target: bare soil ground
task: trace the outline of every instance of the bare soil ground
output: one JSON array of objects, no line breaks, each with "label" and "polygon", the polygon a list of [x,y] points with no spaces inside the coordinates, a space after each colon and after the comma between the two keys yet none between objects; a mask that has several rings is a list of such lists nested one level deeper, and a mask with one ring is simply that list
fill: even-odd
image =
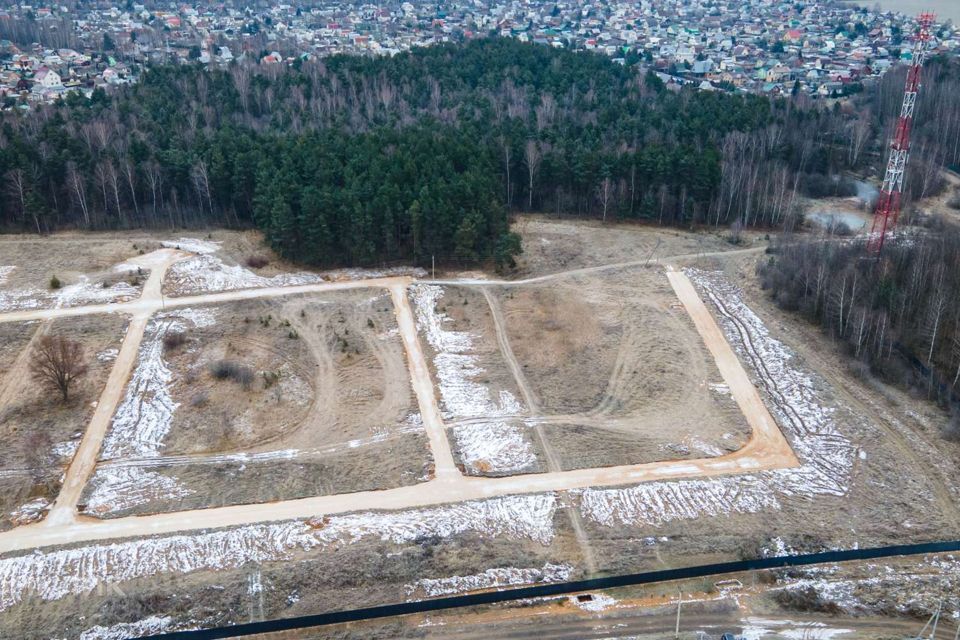
[{"label": "bare soil ground", "polygon": [[[169,356],[179,421],[165,441],[182,455],[176,460],[142,468],[174,480],[193,493],[159,497],[124,514],[284,498],[318,492],[403,483],[428,471],[421,432],[380,434],[362,417],[404,414],[379,411],[386,397],[410,397],[409,388],[395,396],[374,379],[408,380],[401,346],[393,337],[382,340],[396,355],[373,354],[375,335],[391,335],[387,311],[339,312],[353,293],[326,305],[306,297],[281,302],[236,304],[217,325],[195,332],[185,346],[209,357],[250,357],[256,366],[319,372],[307,380],[312,404],[327,398],[333,417],[292,406],[272,421],[270,389],[255,387],[248,394],[233,381],[211,381],[201,365],[190,389],[183,382],[191,362],[188,352]],[[851,374],[846,359],[814,328],[776,308],[755,285],[755,256],[688,261],[704,269],[724,269],[769,331],[797,354],[791,365],[812,379],[814,393],[842,434],[860,447],[844,495],[778,496],[776,506],[648,524],[620,522],[605,525],[584,515],[579,519],[600,573],[636,571],[755,556],[778,539],[788,546],[804,550],[960,537],[960,447],[941,440],[938,430],[947,417],[923,400]],[[483,366],[482,389],[511,390],[527,412],[532,391],[544,432],[565,467],[638,461],[632,457],[666,442],[684,444],[679,428],[663,429],[672,407],[701,412],[696,434],[716,427],[723,394],[694,382],[718,382],[683,310],[673,306],[662,285],[647,281],[661,267],[577,276],[582,287],[575,291],[562,279],[533,288],[498,287],[494,293],[505,318],[503,325],[524,380],[519,383],[497,338],[496,319],[482,304],[482,288],[451,287],[448,329],[470,331]],[[283,560],[188,573],[171,571],[50,601],[34,594],[0,612],[0,627],[13,638],[77,637],[90,628],[171,616],[181,626],[211,626],[398,601],[415,596],[405,587],[418,579],[470,575],[498,567],[538,567],[547,562],[572,564],[574,579],[583,576],[583,545],[563,510],[580,507],[576,494],[569,494],[553,517],[557,535],[549,545],[451,528],[398,543],[376,537],[309,550],[296,548]],[[733,249],[720,235],[706,237],[617,225],[606,226],[537,220],[527,231],[523,274],[644,259],[660,238],[659,256]],[[379,626],[329,630],[310,637],[541,637],[549,631],[568,638],[619,635],[663,637],[663,629],[621,617],[619,610],[585,613],[566,603],[526,606],[498,627],[487,617],[472,627],[461,618],[391,621]],[[207,403],[236,422],[250,409],[255,429],[206,434],[202,408],[190,404],[193,393],[206,389]],[[740,620],[739,608],[684,604],[684,610],[712,626]],[[32,485],[0,473],[0,490],[24,500],[34,496]],[[292,448],[310,455],[264,462],[252,456]],[[756,607],[762,615],[784,612],[772,601]],[[345,440],[372,442],[323,454]],[[873,638],[886,628],[881,622],[856,637]],[[635,415],[648,419],[648,431],[637,434]],[[545,465],[538,441],[530,438],[538,465]],[[675,608],[667,605],[663,616],[668,633]],[[667,459],[684,458],[683,450],[667,449]],[[269,328],[258,323],[260,315],[273,315]],[[153,560],[147,540],[140,561]],[[642,344],[645,333],[657,337],[655,344]],[[546,225],[570,227],[546,233]],[[64,439],[83,426],[66,428]]]},{"label": "bare soil ground", "polygon": [[[94,315],[58,320],[51,323],[0,324],[0,331],[5,337],[2,348],[6,365],[0,395],[6,398],[6,404],[0,408],[0,438],[4,443],[0,464],[5,489],[0,500],[0,530],[11,527],[11,512],[26,502],[36,498],[52,499],[58,489],[62,470],[69,462],[81,434],[92,413],[112,365],[112,358],[123,337],[126,318],[114,315]],[[63,335],[80,342],[84,350],[84,361],[89,368],[88,373],[78,380],[67,402],[60,401],[58,392],[41,386],[31,378],[29,369],[31,337],[39,331],[52,336]]]},{"label": "bare soil ground", "polygon": [[[145,425],[164,418],[169,427],[156,444],[133,449],[113,448],[108,433],[101,465],[84,495],[90,513],[107,517],[269,501],[386,488],[415,483],[429,477],[430,456],[422,432],[390,295],[378,288],[217,304],[170,314],[169,323],[200,315],[207,320],[174,330],[158,319],[147,332],[139,366],[156,357],[170,372],[166,391],[174,408],[166,419],[163,406],[139,418]],[[120,494],[133,483],[144,484],[139,470],[149,470],[151,482],[177,490],[152,492],[149,499],[119,499],[112,506],[103,485],[117,485]],[[136,371],[128,388],[141,389]],[[126,423],[115,418],[113,429],[127,429]],[[154,390],[144,385],[141,392],[151,398]],[[149,345],[163,339],[177,344]]]},{"label": "bare soil ground", "polygon": [[[576,544],[563,518],[555,518],[556,535],[546,544],[526,539],[467,532],[444,536],[429,536],[399,544],[374,536],[334,544],[329,547],[294,551],[281,561],[247,564],[240,568],[188,573],[165,573],[50,602],[31,594],[21,603],[0,612],[0,626],[9,637],[38,640],[54,637],[75,638],[94,627],[133,623],[155,616],[171,618],[180,625],[211,627],[373,605],[424,596],[409,589],[418,579],[477,574],[493,567],[543,567],[546,563],[575,564],[578,558]],[[583,576],[574,571],[573,578]]]},{"label": "bare soil ground", "polygon": [[[667,228],[629,223],[611,223],[606,225],[594,220],[581,220],[529,214],[517,216],[512,230],[520,234],[523,240],[523,253],[518,260],[517,277],[528,277],[591,266],[643,260],[673,255],[720,251],[737,249],[727,241],[728,231],[722,228],[710,232],[692,233]],[[744,234],[753,238],[758,234]]]},{"label": "bare soil ground", "polygon": [[[246,454],[179,459],[169,465],[160,461],[139,467],[168,478],[178,493],[171,495],[157,495],[149,503],[126,506],[95,514],[107,517],[120,517],[136,514],[171,512],[242,504],[263,503],[324,495],[347,494],[361,491],[380,490],[419,483],[429,478],[432,465],[425,436],[421,433],[407,433],[396,437],[368,443],[315,452],[283,451],[263,459],[250,458]],[[124,465],[104,469],[107,473]]]},{"label": "bare soil ground", "polygon": [[660,266],[631,268],[555,280],[548,284],[498,287],[494,292],[503,311],[509,341],[543,416],[567,416],[543,427],[551,446],[559,453],[563,469],[714,456],[741,448],[751,432],[685,309],[680,305]]},{"label": "bare soil ground", "polygon": [[16,266],[0,289],[31,289],[48,290],[51,276],[56,276],[65,285],[73,284],[83,275],[95,280],[109,279],[112,267],[138,255],[158,248],[158,244],[150,239],[149,234],[138,233],[134,234],[59,234],[44,238],[33,236],[0,236],[0,266]]}]

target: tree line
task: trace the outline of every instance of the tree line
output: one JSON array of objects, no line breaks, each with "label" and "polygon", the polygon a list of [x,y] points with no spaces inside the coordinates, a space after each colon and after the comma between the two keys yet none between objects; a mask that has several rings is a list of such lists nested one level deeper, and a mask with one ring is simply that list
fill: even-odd
[{"label": "tree line", "polygon": [[960,229],[944,227],[894,239],[884,246],[883,254],[878,258],[867,253],[863,241],[790,237],[774,244],[771,256],[757,267],[762,284],[782,308],[800,313],[821,326],[824,331],[844,345],[855,360],[886,381],[922,390],[945,405],[957,404],[960,379]]},{"label": "tree line", "polygon": [[[210,225],[260,226],[282,255],[313,264],[363,264],[375,260],[440,258],[509,260],[520,244],[508,233],[507,215],[520,210],[641,219],[672,225],[790,225],[796,220],[803,191],[837,171],[859,166],[880,155],[882,131],[850,125],[860,120],[855,113],[798,99],[667,89],[655,74],[615,63],[605,56],[493,38],[419,49],[392,57],[337,56],[285,66],[239,62],[222,69],[195,65],[161,66],[146,70],[137,84],[108,93],[98,89],[90,100],[74,95],[26,114],[13,109],[0,116],[0,228],[46,231],[62,227],[95,228]],[[852,136],[858,136],[856,154],[848,148]]]}]

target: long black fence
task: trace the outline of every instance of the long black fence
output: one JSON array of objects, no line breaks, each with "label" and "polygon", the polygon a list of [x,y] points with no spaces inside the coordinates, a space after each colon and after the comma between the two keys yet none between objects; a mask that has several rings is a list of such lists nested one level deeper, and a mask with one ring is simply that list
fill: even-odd
[{"label": "long black fence", "polygon": [[795,567],[819,564],[960,551],[960,540],[954,541],[934,542],[761,558],[567,582],[546,584],[385,605],[250,623],[218,628],[175,632],[151,636],[149,638],[171,640],[213,640],[324,626],[342,623],[377,619],[506,602],[646,584],[751,571]]}]

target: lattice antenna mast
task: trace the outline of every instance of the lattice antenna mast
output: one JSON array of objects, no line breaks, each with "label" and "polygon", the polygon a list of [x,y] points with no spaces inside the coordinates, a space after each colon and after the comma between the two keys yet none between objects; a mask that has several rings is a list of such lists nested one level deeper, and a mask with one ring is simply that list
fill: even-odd
[{"label": "lattice antenna mast", "polygon": [[931,37],[931,29],[936,16],[932,13],[921,13],[918,17],[919,30],[913,49],[911,66],[908,72],[901,110],[891,145],[887,168],[874,216],[868,247],[873,253],[879,253],[882,249],[888,233],[897,226],[901,210],[901,200],[903,183],[910,150],[910,139],[917,96],[919,91],[922,69],[927,50],[927,44]]}]

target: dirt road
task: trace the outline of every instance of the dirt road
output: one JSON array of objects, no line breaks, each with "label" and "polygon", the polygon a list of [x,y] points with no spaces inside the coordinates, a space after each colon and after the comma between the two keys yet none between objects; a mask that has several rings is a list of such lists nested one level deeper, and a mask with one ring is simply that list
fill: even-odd
[{"label": "dirt road", "polygon": [[[724,379],[754,432],[745,448],[725,456],[696,460],[672,461],[495,478],[465,477],[456,468],[437,404],[435,389],[420,343],[413,314],[406,294],[411,278],[393,278],[235,291],[164,300],[160,295],[163,273],[182,254],[174,252],[151,265],[151,276],[139,301],[105,306],[108,310],[129,313],[134,317],[90,425],[68,471],[63,490],[47,520],[0,533],[0,553],[63,544],[233,526],[363,510],[404,509],[522,493],[557,492],[590,487],[615,486],[655,480],[717,476],[797,466],[796,458],[722,333],[684,273],[669,270],[668,279],[713,356]],[[148,316],[164,306],[182,306],[363,287],[386,287],[391,295],[407,358],[410,376],[436,464],[435,478],[425,483],[387,490],[325,496],[263,504],[243,505],[107,520],[76,516],[76,502],[96,463],[100,446],[135,361]],[[103,312],[101,306],[33,312],[0,315],[0,321],[53,317]],[[574,272],[596,271],[604,267]]]},{"label": "dirt road", "polygon": [[457,478],[461,475],[455,464],[443,421],[441,416],[428,366],[420,344],[413,313],[406,292],[406,283],[402,284],[391,284],[389,288],[401,337],[405,348],[412,385],[417,398],[423,422],[426,429],[435,466],[434,473],[437,479]]},{"label": "dirt road", "polygon": [[[116,409],[122,398],[126,384],[136,364],[140,346],[151,313],[138,312],[131,320],[113,367],[102,392],[93,416],[66,472],[61,489],[44,523],[50,526],[62,526],[74,523],[77,503],[88,480],[95,468],[101,446]],[[163,278],[170,265],[186,256],[182,253],[169,250],[160,250],[147,261],[152,270],[143,290],[142,299],[153,300],[159,298]]]}]

